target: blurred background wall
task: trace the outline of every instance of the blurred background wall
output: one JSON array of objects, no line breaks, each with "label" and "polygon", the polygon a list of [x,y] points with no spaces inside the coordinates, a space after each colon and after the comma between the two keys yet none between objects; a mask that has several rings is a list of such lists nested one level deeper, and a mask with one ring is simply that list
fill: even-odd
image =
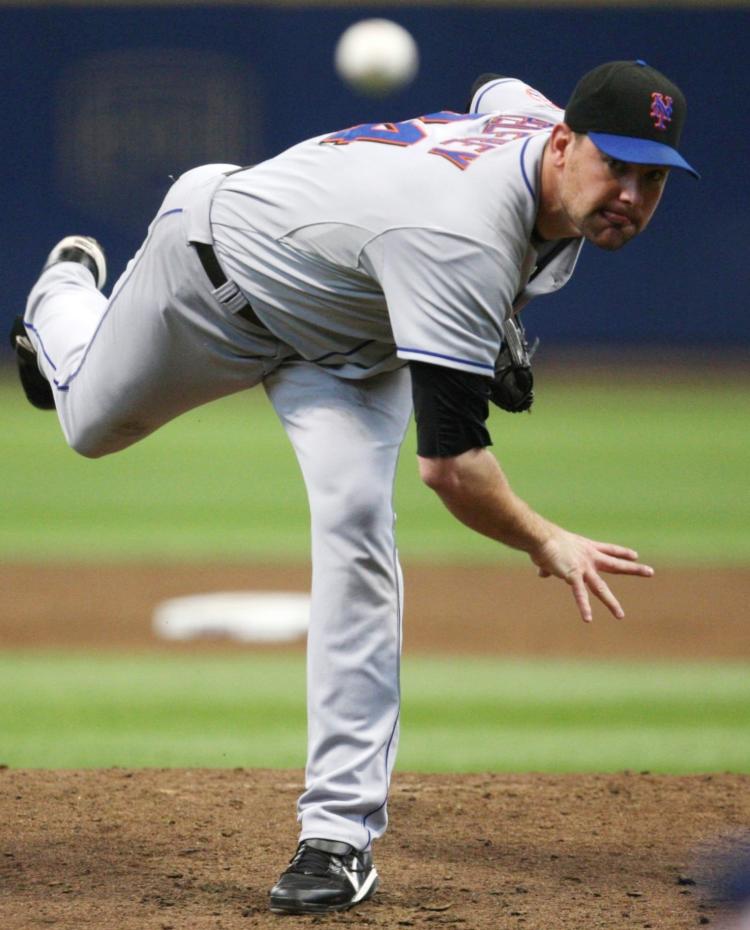
[{"label": "blurred background wall", "polygon": [[[549,342],[677,347],[747,347],[750,340],[746,227],[750,195],[747,130],[750,81],[750,8],[688,5],[653,8],[649,5],[393,5],[375,6],[257,5],[236,3],[204,5],[0,5],[0,129],[2,325],[23,309],[24,298],[52,243],[74,231],[97,236],[107,248],[113,281],[141,241],[171,177],[198,163],[223,161],[249,165],[309,136],[361,122],[402,119],[443,108],[463,110],[472,80],[485,70],[520,76],[563,106],[580,74],[606,59],[641,57],[670,75],[686,92],[690,110],[682,149],[704,177],[697,183],[686,176],[673,176],[651,229],[619,255],[605,255],[586,248],[574,281],[557,295],[537,302],[525,315],[528,329]],[[333,49],[341,31],[359,18],[381,15],[392,17],[411,31],[421,51],[421,70],[410,86],[382,100],[361,97],[342,84],[332,68]]]}]

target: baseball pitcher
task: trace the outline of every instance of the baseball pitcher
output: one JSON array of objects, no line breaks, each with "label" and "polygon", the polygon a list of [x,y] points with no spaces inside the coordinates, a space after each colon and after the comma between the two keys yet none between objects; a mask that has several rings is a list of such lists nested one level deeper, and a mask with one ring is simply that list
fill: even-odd
[{"label": "baseball pitcher", "polygon": [[486,423],[491,402],[515,412],[533,403],[533,375],[518,313],[532,298],[557,290],[570,278],[584,240],[603,250],[616,251],[649,225],[670,172],[697,174],[677,151],[685,113],[685,97],[672,81],[640,60],[605,63],[580,79],[564,112],[520,79],[486,74],[477,82],[468,112],[437,111],[399,122],[364,124],[307,140],[257,166],[207,165],[185,173],[169,190],[139,251],[105,298],[106,263],[102,247],[90,237],[68,236],[54,247],[11,334],[22,383],[32,405],[55,410],[69,446],[85,456],[96,457],[122,450],[188,409],[261,383],[284,426],[301,465],[311,510],[312,600],[308,648],[308,754],[305,789],[297,805],[301,829],[297,851],[270,895],[270,908],[281,913],[316,913],[346,909],[370,897],[378,885],[371,844],[386,831],[388,786],[398,746],[402,580],[395,543],[392,495],[398,455],[412,409],[415,413],[420,475],[455,517],[477,532],[527,553],[540,575],[557,577],[568,584],[582,620],[592,620],[591,594],[619,618],[624,613],[604,574],[652,575],[629,547],[584,538],[548,521],[514,493],[493,453]]}]

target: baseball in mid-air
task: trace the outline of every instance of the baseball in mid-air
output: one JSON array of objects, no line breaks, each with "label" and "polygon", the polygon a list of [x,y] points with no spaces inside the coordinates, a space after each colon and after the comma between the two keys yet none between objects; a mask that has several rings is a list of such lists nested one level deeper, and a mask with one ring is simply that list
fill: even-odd
[{"label": "baseball in mid-air", "polygon": [[419,64],[419,52],[415,41],[410,33],[402,26],[388,19],[374,18],[359,21],[346,29],[342,34],[336,46],[334,60],[336,71],[343,80],[358,92],[372,96],[384,96],[407,85],[416,75]]}]

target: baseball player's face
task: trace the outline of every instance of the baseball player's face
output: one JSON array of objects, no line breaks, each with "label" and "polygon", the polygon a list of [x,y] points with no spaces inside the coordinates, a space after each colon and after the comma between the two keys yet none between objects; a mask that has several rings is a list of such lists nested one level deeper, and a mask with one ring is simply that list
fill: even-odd
[{"label": "baseball player's face", "polygon": [[617,250],[646,228],[657,207],[669,170],[661,166],[631,164],[615,160],[599,150],[586,135],[572,134],[562,160],[559,178],[559,202],[563,214],[576,236],[582,236],[598,247],[610,251]]}]

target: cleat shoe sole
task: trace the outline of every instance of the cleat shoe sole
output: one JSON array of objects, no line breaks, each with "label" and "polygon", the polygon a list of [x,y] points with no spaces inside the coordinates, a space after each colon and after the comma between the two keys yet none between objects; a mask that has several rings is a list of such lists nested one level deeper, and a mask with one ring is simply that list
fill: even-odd
[{"label": "cleat shoe sole", "polygon": [[93,275],[97,287],[100,291],[105,285],[107,277],[107,269],[105,253],[100,244],[92,237],[77,235],[72,235],[64,238],[56,244],[50,253],[44,266],[44,271],[62,261],[74,261],[82,264],[90,270]]}]

